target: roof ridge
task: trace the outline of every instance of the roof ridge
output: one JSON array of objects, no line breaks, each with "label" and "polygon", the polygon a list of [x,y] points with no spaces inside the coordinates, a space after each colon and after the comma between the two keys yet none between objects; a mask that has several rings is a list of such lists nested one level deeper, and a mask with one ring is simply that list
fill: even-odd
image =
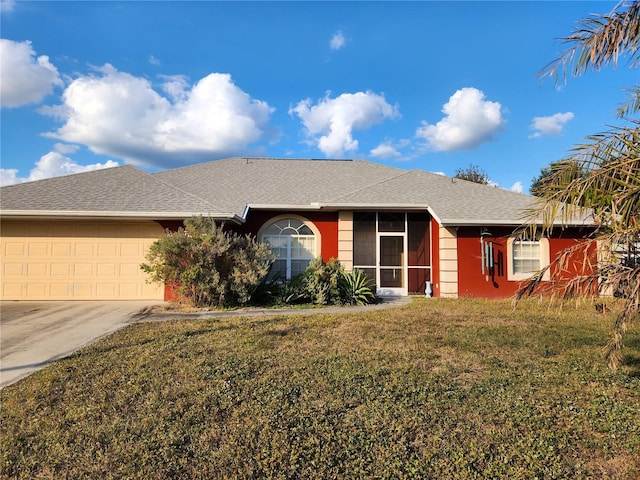
[{"label": "roof ridge", "polygon": [[133,169],[137,171],[142,171],[132,165],[127,164],[110,167],[102,168],[80,172],[68,173],[61,175],[22,182],[9,185],[4,185],[0,187],[0,188],[5,189],[13,187],[17,187],[21,185],[28,184],[42,183],[46,182],[49,183],[56,180],[74,176],[97,174],[104,171],[122,169]]},{"label": "roof ridge", "polygon": [[361,188],[351,191],[331,200],[331,202],[337,202],[343,198],[348,196],[353,195],[371,188],[385,183],[392,180],[404,176],[412,171],[403,171],[394,167],[385,166],[385,167],[394,169],[399,171],[400,173],[389,177]]},{"label": "roof ridge", "polygon": [[166,181],[159,177],[157,177],[153,174],[136,169],[137,170],[153,179],[154,181],[162,184],[168,187],[173,188],[178,191],[184,194],[209,206],[214,210],[219,212],[223,211],[220,208],[199,196],[187,191],[176,185]]}]

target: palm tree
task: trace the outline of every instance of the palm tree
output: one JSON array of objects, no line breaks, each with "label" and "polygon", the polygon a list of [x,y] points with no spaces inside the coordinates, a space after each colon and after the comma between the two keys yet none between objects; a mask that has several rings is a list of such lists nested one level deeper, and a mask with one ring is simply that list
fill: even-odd
[{"label": "palm tree", "polygon": [[[568,158],[556,163],[540,188],[540,201],[531,218],[542,218],[542,229],[547,232],[552,229],[554,221],[560,219],[565,223],[574,215],[584,213],[585,207],[591,210],[598,227],[586,244],[565,251],[553,262],[551,283],[542,282],[543,271],[537,275],[517,293],[519,298],[549,289],[551,294],[565,298],[590,292],[594,285],[602,292],[612,293],[624,299],[624,307],[616,319],[612,336],[603,350],[610,367],[615,370],[621,362],[624,337],[630,323],[640,316],[640,120],[631,117],[640,111],[640,86],[634,86],[628,91],[629,100],[617,111],[623,125],[587,138],[587,142],[575,147]],[[565,80],[570,67],[574,76],[609,65],[617,66],[620,59],[626,56],[631,67],[637,67],[640,59],[640,1],[619,3],[610,14],[593,16],[580,21],[570,36],[562,39],[569,46],[563,55],[546,66],[539,75]],[[580,247],[585,252],[594,245],[598,245],[598,262],[592,264],[586,255],[581,274],[566,283],[558,278]]]}]

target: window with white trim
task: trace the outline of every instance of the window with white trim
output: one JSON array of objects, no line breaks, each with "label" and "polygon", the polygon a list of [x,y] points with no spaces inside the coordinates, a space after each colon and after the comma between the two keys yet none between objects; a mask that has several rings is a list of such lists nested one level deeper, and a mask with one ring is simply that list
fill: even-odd
[{"label": "window with white trim", "polygon": [[281,218],[268,225],[262,232],[261,239],[269,244],[275,257],[275,261],[270,273],[270,278],[288,280],[305,271],[310,262],[317,256],[317,238],[312,228],[302,220],[297,218]]},{"label": "window with white trim", "polygon": [[[520,236],[508,238],[507,246],[508,280],[526,280],[533,276],[535,273],[548,266],[550,262],[549,245],[549,240],[546,238],[529,238]],[[548,281],[549,272],[547,271],[543,279]]]}]

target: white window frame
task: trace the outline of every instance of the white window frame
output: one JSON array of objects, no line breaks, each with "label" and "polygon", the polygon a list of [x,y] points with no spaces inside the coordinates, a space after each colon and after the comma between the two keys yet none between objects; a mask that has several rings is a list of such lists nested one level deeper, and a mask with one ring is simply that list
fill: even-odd
[{"label": "white window frame", "polygon": [[[281,238],[286,239],[286,245],[287,251],[285,261],[286,261],[285,274],[286,281],[292,279],[292,261],[299,260],[312,260],[320,256],[321,248],[321,237],[320,232],[312,222],[302,216],[289,214],[291,215],[282,215],[272,218],[261,227],[258,232],[258,240],[268,243],[268,238]],[[265,233],[271,226],[284,220],[294,220],[309,228],[313,233],[313,235],[272,235]],[[308,239],[314,238],[313,254],[313,258],[306,258],[292,257],[292,238]],[[283,256],[278,259],[282,260]]]},{"label": "white window frame", "polygon": [[[514,254],[514,243],[521,242],[526,242],[539,244],[539,255],[540,269],[547,267],[550,263],[550,256],[549,239],[544,237],[533,240],[519,236],[517,237],[510,237],[507,241],[507,280],[512,281],[522,281],[530,279],[536,272],[523,272],[517,273],[514,271],[515,267]],[[550,271],[547,269],[542,279],[546,281],[550,280]]]}]

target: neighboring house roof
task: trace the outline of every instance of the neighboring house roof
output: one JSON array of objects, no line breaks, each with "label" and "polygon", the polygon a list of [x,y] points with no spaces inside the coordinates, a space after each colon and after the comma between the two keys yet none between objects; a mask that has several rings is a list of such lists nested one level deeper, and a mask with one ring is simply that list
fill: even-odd
[{"label": "neighboring house roof", "polygon": [[[1,215],[47,215],[126,216],[176,218],[199,214],[242,221],[251,209],[398,209],[427,209],[443,225],[477,225],[486,224],[519,225],[523,223],[527,210],[535,205],[535,197],[418,170],[408,171],[361,160],[336,160],[231,158],[150,174],[129,166],[114,168],[21,184],[2,188],[0,192]],[[588,224],[593,223],[580,221],[571,223]]]}]

